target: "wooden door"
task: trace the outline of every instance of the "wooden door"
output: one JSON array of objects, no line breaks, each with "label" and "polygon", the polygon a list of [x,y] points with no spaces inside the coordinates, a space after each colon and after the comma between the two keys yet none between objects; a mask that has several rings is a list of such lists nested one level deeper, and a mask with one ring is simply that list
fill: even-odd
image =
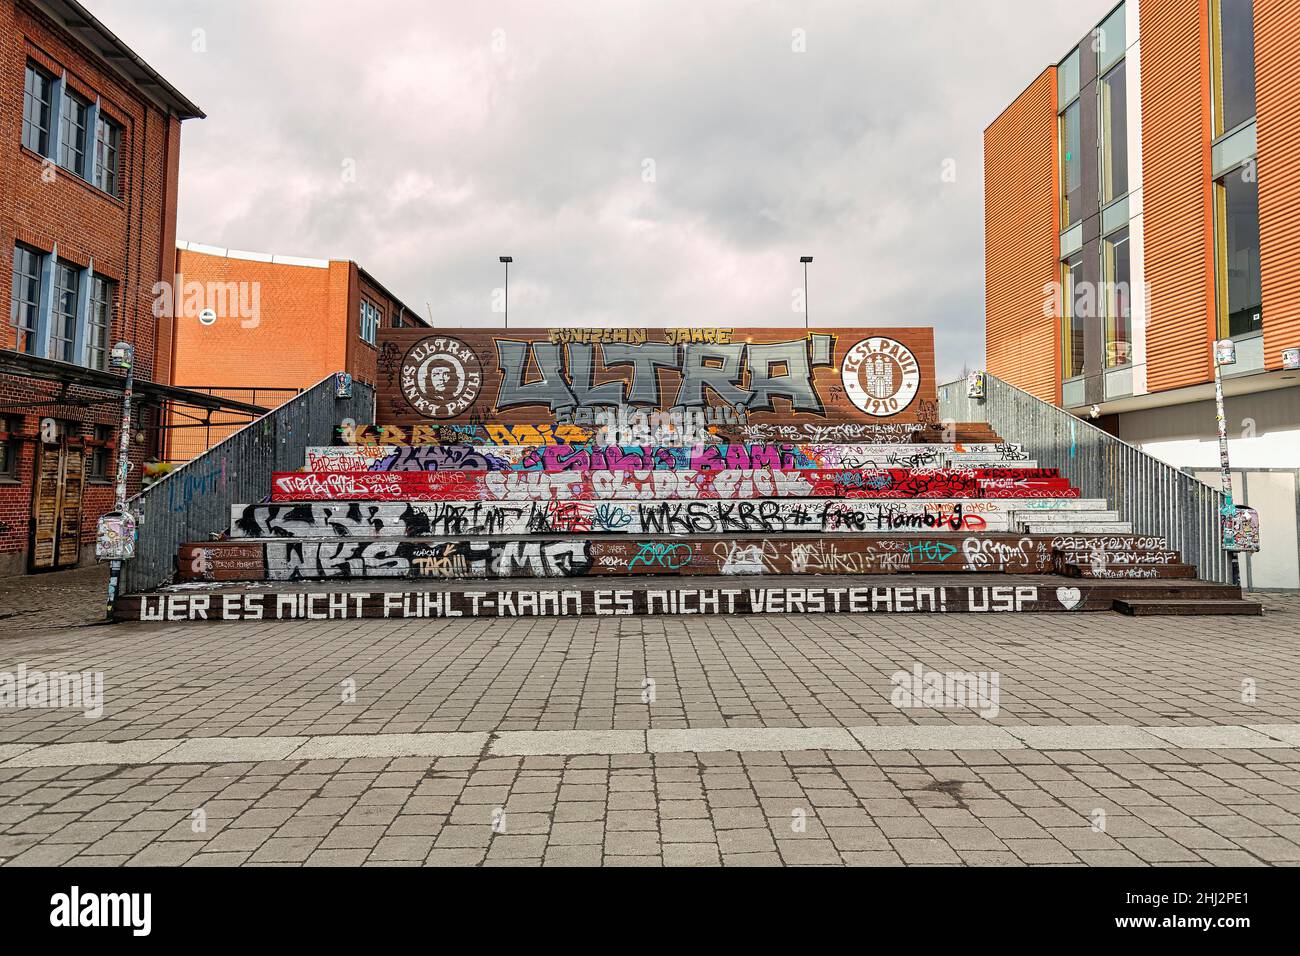
[{"label": "wooden door", "polygon": [[38,447],[33,496],[32,542],[30,552],[31,570],[48,570],[73,567],[78,563],[81,544],[82,497],[85,469],[84,451],[79,448],[68,448],[66,435],[60,435],[56,443],[40,443]]}]

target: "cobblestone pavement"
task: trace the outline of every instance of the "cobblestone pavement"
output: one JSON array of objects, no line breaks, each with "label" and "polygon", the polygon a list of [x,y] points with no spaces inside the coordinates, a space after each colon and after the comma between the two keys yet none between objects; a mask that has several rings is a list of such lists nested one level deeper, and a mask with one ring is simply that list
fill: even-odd
[{"label": "cobblestone pavement", "polygon": [[[77,572],[38,579],[39,595],[0,581],[0,635],[0,671],[101,671],[104,715],[91,720],[75,709],[0,708],[0,858],[11,864],[952,864],[1300,864],[1300,598],[1264,594],[1264,618],[1125,618],[1118,615],[903,615],[94,625],[103,575]],[[891,676],[919,665],[927,671],[997,672],[1000,679],[997,715],[986,721],[968,708],[897,709],[891,701]]]}]

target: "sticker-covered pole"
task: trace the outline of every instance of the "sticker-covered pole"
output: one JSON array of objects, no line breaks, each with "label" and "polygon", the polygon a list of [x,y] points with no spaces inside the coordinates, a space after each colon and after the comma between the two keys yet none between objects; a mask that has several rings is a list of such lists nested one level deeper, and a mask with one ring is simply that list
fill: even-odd
[{"label": "sticker-covered pole", "polygon": [[[131,404],[133,396],[133,348],[129,343],[119,342],[111,350],[111,359],[114,367],[123,368],[125,372],[121,425],[118,438],[116,470],[115,511],[125,514],[127,506],[127,478],[129,466],[129,444],[131,428]],[[121,558],[114,558],[110,564],[110,574],[106,606],[107,614],[110,618],[118,594],[122,565]]]}]

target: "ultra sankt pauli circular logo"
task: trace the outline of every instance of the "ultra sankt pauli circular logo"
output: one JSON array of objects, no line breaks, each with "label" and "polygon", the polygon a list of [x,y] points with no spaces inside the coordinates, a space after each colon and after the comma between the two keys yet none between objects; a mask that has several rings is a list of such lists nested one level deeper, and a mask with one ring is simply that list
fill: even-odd
[{"label": "ultra sankt pauli circular logo", "polygon": [[911,350],[901,343],[888,337],[878,336],[859,341],[846,353],[842,365],[842,380],[845,393],[857,408],[871,416],[886,417],[897,414],[908,407],[918,393],[921,376],[918,362]]},{"label": "ultra sankt pauli circular logo", "polygon": [[442,335],[423,338],[406,353],[400,369],[400,385],[402,393],[410,405],[425,418],[448,419],[464,413],[475,403],[482,387],[483,379],[480,359],[469,346],[457,338]]}]

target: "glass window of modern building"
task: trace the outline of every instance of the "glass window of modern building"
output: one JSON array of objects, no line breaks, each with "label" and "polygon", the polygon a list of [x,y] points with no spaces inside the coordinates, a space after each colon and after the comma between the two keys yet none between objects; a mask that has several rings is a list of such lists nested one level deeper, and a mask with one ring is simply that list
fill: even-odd
[{"label": "glass window of modern building", "polygon": [[1216,256],[1216,293],[1219,329],[1222,336],[1240,336],[1260,331],[1262,327],[1262,295],[1260,265],[1260,238],[1258,192],[1254,163],[1251,161],[1215,182]]},{"label": "glass window of modern building", "polygon": [[1126,76],[1126,60],[1122,59],[1099,81],[1099,99],[1101,144],[1100,199],[1103,206],[1125,195],[1128,190],[1128,132]]},{"label": "glass window of modern building", "polygon": [[1079,89],[1080,83],[1079,50],[1075,49],[1058,66],[1058,90],[1061,199],[1060,227],[1063,232],[1081,218],[1082,161]]},{"label": "glass window of modern building", "polygon": [[1132,360],[1132,318],[1131,307],[1132,297],[1129,228],[1126,226],[1103,239],[1102,246],[1105,316],[1105,338],[1106,368],[1128,365]]},{"label": "glass window of modern building", "polygon": [[1062,285],[1063,371],[1066,378],[1072,378],[1083,374],[1085,349],[1084,323],[1090,311],[1088,303],[1085,284],[1080,281],[1083,259],[1082,252],[1077,252],[1062,263]]},{"label": "glass window of modern building", "polygon": [[1256,116],[1253,9],[1252,0],[1210,0],[1212,85],[1215,135],[1219,136],[1243,124]]}]

